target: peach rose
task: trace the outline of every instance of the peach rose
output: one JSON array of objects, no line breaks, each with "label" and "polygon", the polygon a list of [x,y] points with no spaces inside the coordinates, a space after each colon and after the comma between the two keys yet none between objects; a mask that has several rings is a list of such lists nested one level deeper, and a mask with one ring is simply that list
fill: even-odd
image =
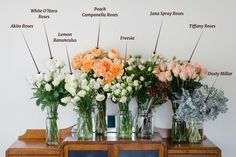
[{"label": "peach rose", "polygon": [[81,55],[79,55],[81,54],[77,55],[73,58],[72,63],[71,63],[73,68],[76,69],[80,69],[82,65]]},{"label": "peach rose", "polygon": [[118,56],[119,56],[119,51],[115,50],[116,49],[111,49],[108,53],[108,57],[111,59],[113,59]]},{"label": "peach rose", "polygon": [[102,61],[101,60],[97,60],[94,62],[93,69],[94,73],[98,76],[105,76],[106,72],[106,66],[105,68],[102,64]]},{"label": "peach rose", "polygon": [[123,67],[119,64],[113,63],[112,65],[111,63],[110,72],[116,77],[118,77],[123,75],[124,71]]},{"label": "peach rose", "polygon": [[186,81],[187,80],[189,75],[188,76],[188,72],[186,68],[182,68],[180,74],[180,78],[184,81]]},{"label": "peach rose", "polygon": [[200,65],[196,63],[192,66],[194,66],[195,70],[196,73],[200,73],[201,69],[201,65]]},{"label": "peach rose", "polygon": [[111,72],[107,72],[104,77],[104,83],[107,84],[111,83],[112,82],[114,78]]},{"label": "peach rose", "polygon": [[82,71],[87,73],[88,72],[92,69],[94,62],[94,60],[90,59],[92,60],[83,60],[81,70],[82,68]]},{"label": "peach rose", "polygon": [[180,73],[180,65],[178,63],[172,70],[173,73],[175,77],[178,77]]},{"label": "peach rose", "polygon": [[102,55],[103,51],[102,49],[98,48],[99,49],[95,48],[91,50],[91,52],[94,57],[98,57]]},{"label": "peach rose", "polygon": [[83,56],[83,62],[85,59],[85,61],[94,59],[94,56],[90,54],[87,54]]},{"label": "peach rose", "polygon": [[101,62],[103,63],[101,63],[103,67],[105,67],[107,72],[108,71],[109,71],[112,64],[111,60],[107,58],[103,58]]},{"label": "peach rose", "polygon": [[202,67],[200,73],[200,78],[202,79],[206,77],[208,73],[208,70],[206,68]]},{"label": "peach rose", "polygon": [[166,76],[166,72],[160,72],[157,76],[160,81],[162,82],[166,82],[167,81]]}]

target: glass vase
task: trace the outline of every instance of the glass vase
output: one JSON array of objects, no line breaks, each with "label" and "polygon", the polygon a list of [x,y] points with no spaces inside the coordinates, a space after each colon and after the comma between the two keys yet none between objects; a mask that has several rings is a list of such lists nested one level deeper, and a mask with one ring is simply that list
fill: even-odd
[{"label": "glass vase", "polygon": [[201,143],[202,139],[200,131],[201,128],[202,130],[202,123],[197,121],[192,120],[188,122],[187,121],[188,135],[188,142],[191,143],[197,143],[195,144]]},{"label": "glass vase", "polygon": [[59,133],[57,121],[58,119],[57,106],[52,105],[52,106],[47,107],[47,111],[46,126],[46,144],[49,145],[58,145],[59,143]]},{"label": "glass vase", "polygon": [[132,138],[132,115],[130,111],[129,112],[129,107],[128,105],[130,104],[126,103],[124,104],[120,104],[120,109],[118,117],[118,138],[126,139],[128,138]]},{"label": "glass vase", "polygon": [[142,112],[138,114],[138,123],[137,134],[139,138],[149,139],[152,138],[153,134],[153,116],[152,112],[141,111]]},{"label": "glass vase", "polygon": [[95,131],[96,135],[105,136],[107,132],[106,119],[106,99],[100,102],[98,101],[95,103],[97,104],[97,108],[95,122]]},{"label": "glass vase", "polygon": [[186,143],[187,139],[187,135],[186,122],[184,121],[177,120],[177,119],[173,117],[172,122],[171,137],[172,142],[175,143]]},{"label": "glass vase", "polygon": [[91,139],[93,136],[93,132],[92,117],[92,113],[87,112],[89,113],[80,113],[78,119],[77,137],[77,139]]}]

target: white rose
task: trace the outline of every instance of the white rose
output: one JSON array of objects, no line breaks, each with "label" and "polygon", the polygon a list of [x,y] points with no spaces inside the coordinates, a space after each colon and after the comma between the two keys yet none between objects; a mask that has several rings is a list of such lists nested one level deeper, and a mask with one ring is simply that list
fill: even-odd
[{"label": "white rose", "polygon": [[139,81],[138,80],[134,80],[133,84],[136,88],[139,84]]},{"label": "white rose", "polygon": [[50,67],[55,66],[55,61],[52,59],[51,59],[47,61],[46,65],[47,69],[50,69]]},{"label": "white rose", "polygon": [[76,89],[71,86],[68,84],[66,84],[65,87],[65,89],[73,96],[77,95],[76,94]]},{"label": "white rose", "polygon": [[35,77],[36,82],[41,82],[42,81],[44,77],[42,73],[38,74],[36,74]]},{"label": "white rose", "polygon": [[45,84],[45,90],[49,92],[50,90],[51,92],[52,88],[50,84]]},{"label": "white rose", "polygon": [[126,103],[127,99],[124,95],[122,98],[121,96],[120,102],[122,103]]},{"label": "white rose", "polygon": [[123,89],[121,93],[121,95],[123,95],[127,94],[127,90]]},{"label": "white rose", "polygon": [[104,100],[105,98],[106,97],[102,94],[98,94],[96,97],[96,100],[100,102]]},{"label": "white rose", "polygon": [[128,86],[130,87],[127,87],[127,90],[130,92],[132,92],[132,87]]},{"label": "white rose", "polygon": [[121,92],[121,90],[119,89],[117,89],[114,91],[115,95],[119,95]]},{"label": "white rose", "polygon": [[78,92],[78,96],[83,97],[85,97],[86,93],[86,91],[84,90],[82,90]]},{"label": "white rose", "polygon": [[66,65],[65,64],[62,60],[57,60],[56,63],[56,67],[58,68],[62,68]]},{"label": "white rose", "polygon": [[65,97],[61,99],[61,102],[67,104],[70,102],[71,102],[71,97]]},{"label": "white rose", "polygon": [[51,66],[47,69],[51,72],[55,72],[57,69],[55,65]]},{"label": "white rose", "polygon": [[51,79],[51,75],[49,74],[44,74],[44,81],[49,82]]},{"label": "white rose", "polygon": [[144,77],[142,76],[140,76],[140,80],[143,81],[144,81]]}]

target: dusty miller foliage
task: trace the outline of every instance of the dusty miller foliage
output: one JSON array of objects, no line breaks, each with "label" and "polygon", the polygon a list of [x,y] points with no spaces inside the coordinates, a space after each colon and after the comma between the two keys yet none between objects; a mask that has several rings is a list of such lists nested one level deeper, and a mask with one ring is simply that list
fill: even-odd
[{"label": "dusty miller foliage", "polygon": [[207,120],[215,120],[220,113],[225,113],[228,109],[226,103],[229,99],[224,96],[224,92],[221,89],[211,88],[204,84],[201,88],[197,89],[192,93],[191,94],[188,90],[182,89],[182,94],[176,93],[175,94],[175,95],[177,99],[173,102],[179,104],[175,114],[175,118],[179,120],[189,121],[192,120],[199,121],[203,122]]}]

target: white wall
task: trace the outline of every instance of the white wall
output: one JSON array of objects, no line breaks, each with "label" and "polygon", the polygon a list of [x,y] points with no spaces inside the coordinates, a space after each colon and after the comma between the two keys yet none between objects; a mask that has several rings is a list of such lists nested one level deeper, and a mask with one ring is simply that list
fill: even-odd
[{"label": "white wall", "polygon": [[[216,86],[223,89],[230,100],[228,101],[229,110],[226,114],[219,116],[217,120],[208,122],[204,124],[205,133],[211,140],[221,148],[224,157],[234,157],[236,153],[236,126],[235,121],[236,117],[235,78],[236,67],[235,58],[235,39],[236,35],[235,8],[236,4],[234,0],[167,0],[148,0],[150,1],[130,0],[111,1],[105,0],[98,1],[74,0],[53,0],[49,1],[45,0],[36,1],[26,0],[19,1],[7,0],[0,0],[0,74],[0,101],[0,123],[1,127],[0,132],[0,155],[4,156],[5,151],[27,128],[45,128],[45,114],[35,105],[35,101],[30,99],[32,92],[29,85],[26,80],[27,76],[35,73],[35,69],[30,58],[24,42],[20,33],[19,29],[10,29],[10,24],[17,23],[35,24],[33,29],[23,30],[39,64],[41,69],[48,58],[48,52],[43,29],[42,23],[45,22],[47,26],[49,36],[51,37],[61,31],[70,32],[78,39],[78,43],[67,43],[72,56],[78,52],[95,47],[98,18],[81,18],[81,11],[92,12],[93,7],[101,7],[105,6],[109,11],[119,13],[119,18],[108,18],[102,19],[102,24],[101,45],[104,49],[113,48],[123,51],[125,46],[125,41],[118,40],[121,35],[134,35],[137,40],[129,42],[129,51],[133,54],[139,53],[147,58],[153,49],[157,31],[162,17],[150,17],[148,12],[157,10],[170,11],[183,11],[185,15],[180,17],[165,17],[164,22],[163,29],[160,41],[158,51],[168,57],[175,55],[182,59],[188,58],[199,35],[202,30],[197,30],[189,29],[188,24],[193,23],[202,23],[215,24],[217,29],[209,29],[205,30],[203,37],[193,58],[193,62],[198,62],[208,67],[209,71],[230,71],[234,74],[228,77],[226,76],[219,78]],[[68,127],[76,122],[76,116],[72,110],[72,105],[65,108],[61,107],[59,110],[61,127]],[[168,104],[161,107],[156,114],[155,126],[166,127],[170,126],[170,114]],[[29,13],[31,8],[47,8],[58,9],[58,13],[54,15],[48,20],[38,20],[35,15]],[[65,58],[65,51],[63,43],[51,43],[52,49],[55,56],[59,58]],[[204,81],[210,84],[214,81],[214,77],[209,77]]]}]

